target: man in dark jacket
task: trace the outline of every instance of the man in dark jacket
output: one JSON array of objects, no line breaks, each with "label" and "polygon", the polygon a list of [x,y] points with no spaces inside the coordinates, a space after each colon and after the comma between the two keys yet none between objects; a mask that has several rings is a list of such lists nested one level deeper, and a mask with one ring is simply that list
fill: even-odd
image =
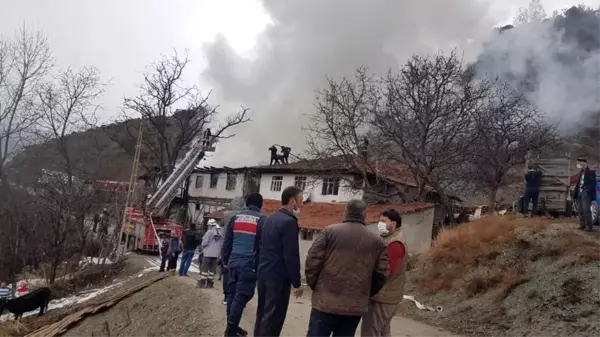
[{"label": "man in dark jacket", "polygon": [[577,166],[580,170],[580,171],[574,193],[573,198],[577,201],[580,224],[580,229],[588,231],[592,231],[592,225],[591,205],[592,201],[596,200],[596,172],[588,168],[587,160],[584,158],[577,158]]},{"label": "man in dark jacket", "polygon": [[285,320],[289,302],[291,287],[293,287],[296,299],[302,295],[298,236],[299,229],[298,224],[298,217],[303,200],[302,191],[292,185],[283,190],[281,198],[282,208],[267,218],[261,229],[257,275],[258,280],[257,284],[258,296],[257,314],[254,331],[254,336],[279,336]]},{"label": "man in dark jacket", "polygon": [[[238,214],[245,209],[245,201],[243,197],[234,197],[229,206],[229,210],[223,213],[223,223],[222,223],[224,227],[223,231],[225,234],[228,230],[228,226],[232,217]],[[227,300],[229,295],[229,273],[227,267],[223,264],[222,257],[219,262],[221,268],[220,273],[221,273],[219,278],[220,280],[222,275],[223,285],[223,291],[224,299],[223,304],[227,304]]]},{"label": "man in dark jacket", "polygon": [[170,239],[170,235],[166,234],[161,234],[161,242],[160,249],[161,263],[159,268],[159,272],[164,272],[168,261],[170,258],[170,245],[171,241]]},{"label": "man in dark jacket", "polygon": [[326,227],[322,232],[318,234],[308,252],[305,267],[306,282],[312,290],[312,307],[307,336],[354,336],[362,316],[368,312],[370,297],[379,292],[385,284],[389,271],[387,248],[383,240],[377,235],[366,228],[367,204],[361,200],[351,200],[346,204],[344,222]]},{"label": "man in dark jacket", "polygon": [[266,217],[260,213],[263,202],[262,196],[258,193],[251,193],[246,200],[246,209],[231,218],[227,228],[222,248],[222,262],[229,270],[229,293],[227,304],[227,327],[225,331],[225,336],[244,336],[248,333],[239,326],[244,308],[253,296],[256,283],[255,257],[258,243],[257,235]]},{"label": "man in dark jacket", "polygon": [[523,203],[522,212],[524,215],[528,214],[529,204],[531,201],[532,205],[531,215],[536,215],[537,206],[538,202],[542,176],[542,172],[535,165],[529,164],[528,171],[525,175],[525,192],[523,196]]},{"label": "man in dark jacket", "polygon": [[183,249],[181,261],[179,271],[179,276],[188,276],[188,272],[191,265],[194,254],[197,247],[199,243],[199,239],[195,224],[191,222],[190,228],[183,233]]}]

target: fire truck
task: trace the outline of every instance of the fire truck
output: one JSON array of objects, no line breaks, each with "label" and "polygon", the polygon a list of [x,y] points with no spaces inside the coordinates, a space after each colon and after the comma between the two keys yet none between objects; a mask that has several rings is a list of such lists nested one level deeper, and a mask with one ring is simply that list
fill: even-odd
[{"label": "fire truck", "polygon": [[[177,193],[195,168],[204,157],[205,153],[214,151],[215,137],[211,136],[210,130],[206,129],[200,138],[195,141],[182,160],[177,164],[172,172],[159,186],[156,192],[148,197],[144,208],[140,209],[126,202],[121,244],[126,245],[129,249],[147,253],[160,253],[160,238],[164,235],[169,235],[174,232],[181,240],[183,232],[183,226],[170,219],[168,210]],[[135,162],[129,186],[134,186],[133,176],[136,175]]]}]

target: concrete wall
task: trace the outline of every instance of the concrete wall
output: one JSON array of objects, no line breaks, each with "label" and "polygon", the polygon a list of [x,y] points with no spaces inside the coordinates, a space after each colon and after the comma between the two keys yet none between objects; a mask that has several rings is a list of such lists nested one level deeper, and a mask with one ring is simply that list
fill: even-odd
[{"label": "concrete wall", "polygon": [[[340,180],[340,185],[338,195],[322,195],[323,179],[319,177],[307,175],[295,174],[271,174],[262,174],[260,181],[260,192],[265,199],[280,200],[282,190],[286,187],[294,185],[295,177],[298,176],[307,176],[304,194],[306,200],[309,196],[313,202],[322,202],[326,203],[341,202],[346,202],[352,199],[362,199],[363,193],[362,191],[351,190],[347,180],[352,178],[350,176],[344,177]],[[271,183],[274,176],[282,176],[282,189],[279,191],[271,191]]]}]

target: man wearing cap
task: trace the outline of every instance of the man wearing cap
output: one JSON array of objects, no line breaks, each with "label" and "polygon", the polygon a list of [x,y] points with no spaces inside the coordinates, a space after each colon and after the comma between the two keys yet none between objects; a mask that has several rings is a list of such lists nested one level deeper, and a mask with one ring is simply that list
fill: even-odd
[{"label": "man wearing cap", "polygon": [[363,321],[361,327],[361,337],[384,336],[391,336],[391,323],[392,319],[395,315],[398,304],[403,300],[406,268],[407,261],[406,257],[406,244],[401,229],[402,220],[400,215],[394,208],[383,212],[380,217],[378,225],[378,230],[387,247],[389,266],[389,270],[388,279],[379,292],[371,297],[368,312],[363,317]]},{"label": "man wearing cap", "polygon": [[214,276],[216,271],[218,258],[220,257],[223,240],[223,236],[216,220],[210,219],[207,224],[208,226],[208,230],[203,237],[201,246],[202,248],[203,255],[198,286],[200,288],[214,288]]},{"label": "man wearing cap", "polygon": [[580,224],[580,230],[592,231],[592,224],[591,205],[592,201],[596,200],[596,172],[590,169],[585,158],[577,158],[577,166],[580,170],[574,192],[573,199],[577,201]]}]

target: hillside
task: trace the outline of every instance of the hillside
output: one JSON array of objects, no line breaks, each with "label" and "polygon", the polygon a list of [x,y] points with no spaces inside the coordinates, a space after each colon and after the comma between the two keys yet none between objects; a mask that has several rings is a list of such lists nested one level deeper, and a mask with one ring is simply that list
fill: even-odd
[{"label": "hillside", "polygon": [[435,313],[415,310],[411,303],[403,303],[400,309],[402,313],[460,333],[482,336],[533,336],[568,335],[591,336],[600,333],[600,317],[597,309],[599,304],[597,271],[600,266],[600,246],[597,239],[597,233],[587,234],[577,230],[576,225],[565,219],[525,218],[515,215],[500,217],[488,217],[458,227],[441,230],[433,246],[418,257],[409,273],[406,293],[413,295],[430,305],[444,307],[443,312]]},{"label": "hillside", "polygon": [[[70,157],[76,164],[76,175],[91,179],[125,181],[129,180],[140,120],[135,118],[126,121],[109,124],[69,134],[65,138],[66,147]],[[10,164],[10,169],[13,175],[21,179],[29,173],[33,173],[34,177],[39,169],[62,170],[64,161],[58,150],[56,143],[50,141],[45,143],[28,146],[14,156]],[[148,149],[156,144],[156,141],[159,137],[154,126],[144,124],[144,130],[142,152],[140,159],[140,175],[159,165],[158,157]],[[165,126],[170,148],[173,149],[181,132],[174,117],[167,119]],[[177,156],[181,158],[185,153],[186,147],[184,146]]]}]

